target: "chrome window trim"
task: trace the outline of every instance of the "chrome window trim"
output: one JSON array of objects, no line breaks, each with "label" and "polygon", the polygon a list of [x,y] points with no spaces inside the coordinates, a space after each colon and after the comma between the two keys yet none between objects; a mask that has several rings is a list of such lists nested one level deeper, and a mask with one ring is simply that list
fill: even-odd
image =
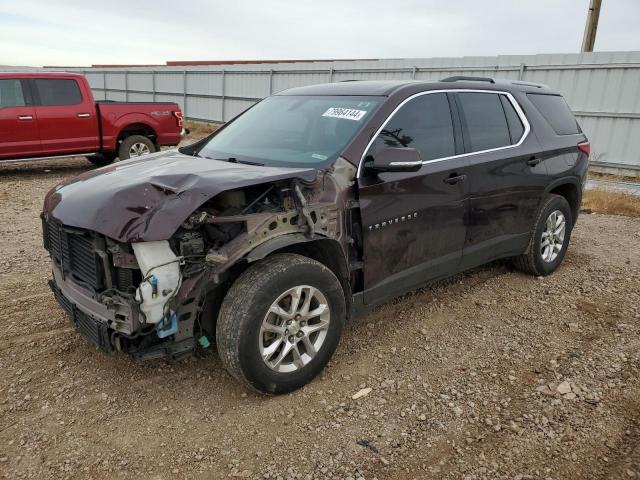
[{"label": "chrome window trim", "polygon": [[421,161],[411,161],[409,162],[390,162],[389,166],[415,166],[423,164],[423,162]]},{"label": "chrome window trim", "polygon": [[489,93],[506,96],[506,97],[514,108],[524,127],[523,133],[520,139],[515,143],[510,145],[479,151],[466,153],[434,159],[422,161],[422,165],[458,158],[498,151],[517,147],[521,145],[528,136],[531,130],[530,124],[526,116],[518,103],[511,93],[506,91],[496,90],[468,89],[443,89],[441,90],[431,90],[417,93],[403,100],[391,113],[379,128],[368,143],[361,157],[358,167],[356,178],[360,178],[362,171],[364,160],[367,153],[378,136],[388,123],[405,104],[414,99],[424,95],[440,93]]}]

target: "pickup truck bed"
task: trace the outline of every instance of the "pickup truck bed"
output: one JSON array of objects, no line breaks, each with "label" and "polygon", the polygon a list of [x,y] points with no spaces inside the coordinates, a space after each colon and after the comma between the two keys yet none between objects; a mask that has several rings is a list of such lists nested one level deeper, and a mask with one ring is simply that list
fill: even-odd
[{"label": "pickup truck bed", "polygon": [[[180,107],[174,103],[142,102],[122,102],[100,101],[96,103],[96,108],[100,115],[101,146],[103,150],[117,151],[117,144],[121,133],[139,129],[161,146],[170,145],[176,145],[180,142],[182,135],[182,124]],[[180,114],[178,118],[175,114]]]}]

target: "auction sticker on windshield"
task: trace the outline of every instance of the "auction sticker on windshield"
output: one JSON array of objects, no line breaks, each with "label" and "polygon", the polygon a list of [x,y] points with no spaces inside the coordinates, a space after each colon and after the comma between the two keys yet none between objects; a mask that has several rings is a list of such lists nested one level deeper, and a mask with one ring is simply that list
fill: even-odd
[{"label": "auction sticker on windshield", "polygon": [[361,120],[368,111],[347,108],[335,107],[331,107],[321,116],[327,117],[347,119],[357,121]]}]

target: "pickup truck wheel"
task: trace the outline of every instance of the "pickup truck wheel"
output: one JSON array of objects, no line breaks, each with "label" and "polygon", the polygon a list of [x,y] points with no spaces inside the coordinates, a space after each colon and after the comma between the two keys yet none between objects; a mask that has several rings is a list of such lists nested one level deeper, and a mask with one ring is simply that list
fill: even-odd
[{"label": "pickup truck wheel", "polygon": [[115,154],[95,154],[97,155],[87,156],[87,160],[97,166],[105,166],[111,164],[115,160],[116,156]]},{"label": "pickup truck wheel", "polygon": [[228,292],[221,306],[216,328],[216,344],[222,362],[229,373],[246,386],[259,392],[273,394],[289,392],[303,386],[319,373],[329,360],[337,347],[346,318],[346,306],[343,289],[332,271],[319,262],[300,255],[290,254],[277,254],[251,266],[237,279]]},{"label": "pickup truck wheel", "polygon": [[132,135],[125,138],[120,145],[119,150],[119,155],[120,160],[124,160],[135,157],[156,152],[156,145],[148,138],[141,135]]},{"label": "pickup truck wheel", "polygon": [[572,211],[566,199],[559,195],[551,194],[545,200],[539,212],[527,252],[523,255],[514,258],[514,265],[521,271],[538,276],[545,276],[555,271],[563,260],[567,250],[571,234],[573,223]]}]

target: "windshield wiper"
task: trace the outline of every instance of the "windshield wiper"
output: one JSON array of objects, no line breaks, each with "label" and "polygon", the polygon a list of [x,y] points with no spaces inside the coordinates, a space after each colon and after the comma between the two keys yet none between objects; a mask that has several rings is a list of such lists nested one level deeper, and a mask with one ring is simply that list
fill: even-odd
[{"label": "windshield wiper", "polygon": [[228,157],[230,158],[222,159],[215,159],[217,160],[226,161],[232,163],[239,163],[248,165],[259,166],[264,166],[264,164],[263,163],[255,162],[244,160],[240,160],[234,157]]},{"label": "windshield wiper", "polygon": [[195,156],[211,160],[223,161],[231,163],[239,163],[248,165],[259,166],[264,166],[264,164],[263,163],[255,162],[244,160],[240,160],[235,157],[221,158],[217,158],[209,157],[201,155],[198,153],[196,153]]}]

